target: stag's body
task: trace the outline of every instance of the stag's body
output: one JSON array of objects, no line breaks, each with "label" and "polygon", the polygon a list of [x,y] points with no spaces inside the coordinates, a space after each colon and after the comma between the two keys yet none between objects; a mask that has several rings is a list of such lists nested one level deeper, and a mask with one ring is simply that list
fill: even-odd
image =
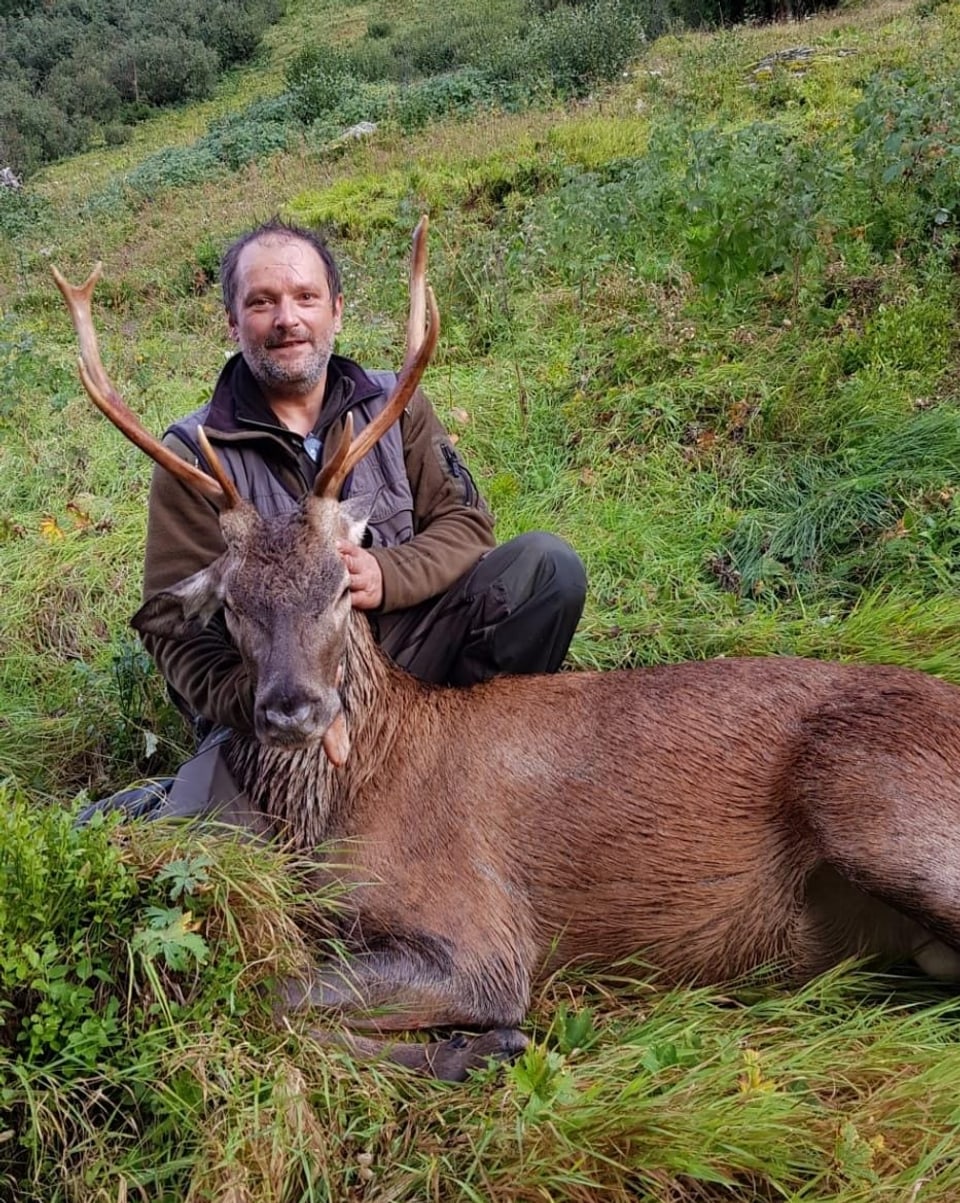
[{"label": "stag's body", "polygon": [[400,1003],[408,1019],[435,1024],[515,1025],[523,1018],[536,976],[571,961],[606,965],[637,954],[671,981],[723,981],[769,963],[800,980],[854,954],[928,958],[931,934],[960,949],[960,858],[949,855],[960,834],[960,690],[912,670],[779,658],[719,660],[629,671],[502,679],[465,690],[425,686],[391,666],[376,649],[363,620],[354,618],[347,641],[341,693],[352,753],[342,769],[332,766],[317,745],[291,752],[237,739],[231,752],[237,776],[250,796],[302,850],[323,845],[352,885],[343,935],[354,952],[364,1004]]},{"label": "stag's body", "polygon": [[[387,407],[354,441],[348,432],[297,513],[263,520],[205,446],[211,475],[183,462],[149,434],[113,390],[100,361],[89,308],[95,275],[79,289],[58,278],[80,336],[84,385],[97,405],[154,459],[218,506],[226,550],[218,560],[145,604],[133,624],[167,638],[183,638],[221,609],[255,684],[255,739],[237,735],[228,749],[235,775],[253,803],[305,852],[323,849],[350,889],[340,933],[348,955],[287,990],[288,1003],[334,1006],[358,1024],[382,1030],[453,1025],[492,1028],[492,1039],[392,1048],[395,1060],[457,1078],[489,1052],[508,1056],[523,1046],[520,1034],[507,1029],[523,1020],[536,976],[572,961],[604,966],[637,955],[670,981],[722,981],[767,964],[801,980],[849,955],[912,956],[926,969],[960,979],[960,690],[912,670],[787,659],[724,660],[631,671],[501,679],[463,690],[423,686],[388,663],[375,646],[365,619],[351,612],[347,574],[337,544],[359,541],[366,517],[338,496],[347,474],[398,416],[414,390],[436,342],[438,315],[424,284],[423,226],[415,238],[407,360]],[[423,336],[425,295],[432,318]]]}]

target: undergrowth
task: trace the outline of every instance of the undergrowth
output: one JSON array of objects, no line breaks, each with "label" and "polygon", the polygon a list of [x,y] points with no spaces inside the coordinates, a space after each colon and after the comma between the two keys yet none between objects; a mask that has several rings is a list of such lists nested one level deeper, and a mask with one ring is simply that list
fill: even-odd
[{"label": "undergrowth", "polygon": [[[957,1016],[953,998],[931,986],[843,969],[792,995],[755,982],[725,991],[663,991],[638,964],[606,979],[566,974],[544,987],[532,1020],[533,1046],[517,1065],[453,1089],[350,1063],[297,1028],[277,1031],[256,988],[304,955],[302,902],[284,861],[271,850],[109,825],[74,832],[70,805],[175,766],[190,741],[125,624],[138,603],[148,465],[81,397],[69,324],[48,275],[51,261],[80,281],[98,256],[106,266],[94,303],[109,374],[154,431],[201,403],[227,352],[215,279],[220,250],[235,232],[276,211],[326,231],[343,265],[346,305],[341,350],[374,367],[395,364],[402,339],[409,235],[421,210],[431,212],[431,273],[444,331],[426,386],[497,515],[499,538],[541,526],[569,538],[586,561],[591,591],[569,666],[607,668],[731,654],[797,654],[914,665],[960,683],[957,311],[960,135],[954,96],[960,26],[955,5],[889,2],[791,26],[652,37],[587,89],[561,87],[541,71],[493,77],[479,57],[484,32],[464,9],[457,61],[429,62],[420,6],[291,11],[272,59],[210,107],[172,115],[123,146],[47,170],[24,192],[0,197],[0,773],[10,779],[0,807],[2,1174],[16,1200],[554,1199],[944,1201],[957,1197]],[[379,105],[378,128],[360,140],[340,134]],[[324,72],[340,81],[319,110]]]}]

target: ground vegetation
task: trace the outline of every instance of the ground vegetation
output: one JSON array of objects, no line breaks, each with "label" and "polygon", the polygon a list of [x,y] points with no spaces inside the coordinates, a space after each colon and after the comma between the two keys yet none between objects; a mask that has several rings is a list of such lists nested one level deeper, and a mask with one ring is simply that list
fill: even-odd
[{"label": "ground vegetation", "polygon": [[[568,537],[587,561],[591,598],[569,660],[573,671],[739,654],[790,654],[911,664],[960,684],[960,375],[958,361],[960,130],[954,85],[960,63],[960,7],[930,0],[880,0],[790,24],[686,32],[647,25],[615,67],[561,77],[556,56],[493,80],[478,53],[449,68],[373,69],[380,43],[413,50],[431,13],[439,36],[469,40],[480,5],[291,3],[254,69],[234,72],[208,100],[142,122],[122,146],[102,146],[39,171],[21,190],[0,190],[0,771],[6,781],[0,811],[0,1194],[18,1200],[415,1200],[898,1201],[947,1203],[960,1193],[958,1012],[954,993],[908,975],[846,968],[789,994],[762,978],[719,990],[663,990],[640,963],[603,976],[565,973],[539,992],[526,1056],[453,1089],[350,1063],[296,1027],[278,1032],[259,988],[303,958],[312,933],[297,865],[282,854],[178,831],[72,827],[71,814],[85,799],[174,766],[190,742],[126,624],[137,605],[149,464],[91,409],[75,378],[75,345],[48,266],[80,280],[98,257],[106,266],[96,305],[106,361],[121,390],[155,431],[202,401],[228,351],[215,275],[219,251],[237,231],[276,212],[326,231],[345,268],[344,350],[371,366],[396,364],[402,343],[409,235],[420,212],[432,214],[431,277],[445,325],[427,387],[496,512],[500,537],[542,526]],[[487,0],[488,25],[510,33],[503,0]]]}]

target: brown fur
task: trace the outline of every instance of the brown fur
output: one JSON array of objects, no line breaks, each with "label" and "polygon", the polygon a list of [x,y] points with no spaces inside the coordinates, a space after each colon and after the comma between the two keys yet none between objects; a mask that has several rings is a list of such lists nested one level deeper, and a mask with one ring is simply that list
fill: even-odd
[{"label": "brown fur", "polygon": [[[335,716],[323,700],[309,726],[276,735],[261,715],[260,741],[235,737],[229,753],[238,779],[255,803],[303,850],[321,845],[352,888],[341,933],[351,953],[348,963],[327,968],[295,998],[356,1012],[381,1006],[377,1028],[449,1025],[511,1028],[522,1021],[537,976],[576,961],[601,966],[637,954],[670,981],[718,982],[773,963],[792,979],[803,979],[850,955],[910,956],[935,937],[952,950],[960,945],[960,690],[914,670],[779,658],[718,660],[631,671],[497,679],[466,690],[423,685],[391,665],[375,646],[364,616],[336,607],[345,577],[332,543],[347,530],[337,502],[311,497],[309,521],[239,523],[250,545],[232,546],[225,557],[236,637],[258,683],[265,654],[275,702],[278,688],[292,708],[336,689],[351,746],[345,765],[334,768],[317,741]],[[267,591],[281,613],[263,647],[244,628],[245,605],[262,616]],[[265,563],[292,529],[300,543]],[[167,631],[151,623],[149,602],[137,625]],[[286,619],[292,597],[301,621]]]}]

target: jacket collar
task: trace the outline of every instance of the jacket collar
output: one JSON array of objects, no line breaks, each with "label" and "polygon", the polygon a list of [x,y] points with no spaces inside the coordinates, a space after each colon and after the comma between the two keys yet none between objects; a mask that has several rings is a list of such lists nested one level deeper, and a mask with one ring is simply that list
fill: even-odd
[{"label": "jacket collar", "polygon": [[[238,353],[230,358],[222,370],[216,384],[205,421],[211,433],[228,437],[248,433],[290,434],[279,423],[242,355]],[[351,408],[382,392],[381,386],[370,378],[357,363],[343,356],[333,355],[329,361],[325,394],[318,431],[321,435]]]}]

